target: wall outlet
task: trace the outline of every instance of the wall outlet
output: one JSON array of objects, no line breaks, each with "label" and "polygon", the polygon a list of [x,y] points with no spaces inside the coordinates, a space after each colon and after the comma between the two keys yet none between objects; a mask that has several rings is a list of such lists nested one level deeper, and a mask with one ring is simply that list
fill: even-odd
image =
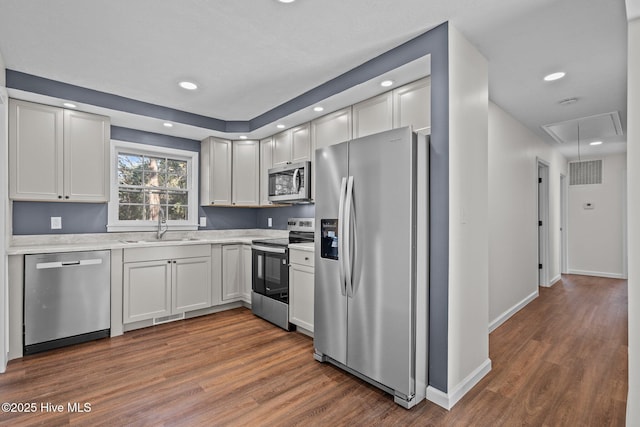
[{"label": "wall outlet", "polygon": [[270,229],[273,225],[273,222],[271,217],[268,218],[268,223],[267,225]]},{"label": "wall outlet", "polygon": [[207,219],[206,217],[199,217],[199,226],[202,227],[206,227]]},{"label": "wall outlet", "polygon": [[62,226],[61,217],[50,217],[51,223],[51,229],[62,229]]}]

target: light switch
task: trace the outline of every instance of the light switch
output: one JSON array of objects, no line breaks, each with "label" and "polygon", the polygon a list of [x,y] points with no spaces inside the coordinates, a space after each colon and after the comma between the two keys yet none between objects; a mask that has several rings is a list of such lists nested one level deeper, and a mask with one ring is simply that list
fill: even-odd
[{"label": "light switch", "polygon": [[272,219],[270,216],[268,219],[268,224],[267,224],[270,229],[273,225],[272,224]]},{"label": "light switch", "polygon": [[202,227],[206,227],[207,219],[206,217],[200,217],[199,220],[199,226]]},{"label": "light switch", "polygon": [[62,229],[62,226],[61,217],[52,217],[50,218],[51,222],[51,229]]}]

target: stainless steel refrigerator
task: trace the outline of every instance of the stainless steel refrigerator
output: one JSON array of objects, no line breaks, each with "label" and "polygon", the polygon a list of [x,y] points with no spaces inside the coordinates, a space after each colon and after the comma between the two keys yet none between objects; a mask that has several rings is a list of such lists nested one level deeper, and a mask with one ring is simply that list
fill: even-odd
[{"label": "stainless steel refrigerator", "polygon": [[315,157],[316,192],[315,197],[316,230],[315,241],[315,265],[314,358],[319,361],[332,363],[394,395],[395,402],[409,409],[425,397],[427,374],[427,212],[428,139],[416,135],[407,127],[384,132],[316,150]]}]

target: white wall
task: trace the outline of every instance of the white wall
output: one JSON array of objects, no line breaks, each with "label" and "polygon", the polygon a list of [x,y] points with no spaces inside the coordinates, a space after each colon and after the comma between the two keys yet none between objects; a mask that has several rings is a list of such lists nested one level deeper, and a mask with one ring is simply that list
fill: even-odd
[{"label": "white wall", "polygon": [[[625,229],[623,212],[625,195],[624,196],[626,173],[626,154],[620,154],[597,158],[603,160],[602,184],[586,185],[570,185],[568,193],[568,222],[569,226],[568,235],[568,246],[569,250],[568,269],[570,274],[584,274],[594,276],[621,278],[625,276],[624,265],[624,233]],[[594,209],[584,209],[584,203],[591,203]]]},{"label": "white wall", "polygon": [[488,65],[486,59],[456,30],[449,25],[449,40],[449,186],[449,274],[448,393],[454,403],[464,392],[465,388],[472,385],[490,370],[488,346],[488,177],[488,120]]},{"label": "white wall", "polygon": [[[628,119],[627,130],[627,175],[628,237],[628,256],[630,261],[628,267],[628,367],[629,389],[627,399],[627,427],[640,426],[640,261],[640,221],[640,169],[640,123],[638,119],[640,115],[640,17],[633,20],[629,22],[628,33],[628,78],[627,99],[628,103],[627,114]],[[640,10],[640,6],[637,2],[636,10]]]},{"label": "white wall", "polygon": [[0,171],[0,372],[4,372],[6,367],[8,348],[8,288],[6,247],[7,243],[6,226],[7,199],[8,197],[7,190],[8,186],[7,179],[7,168],[3,166],[7,165],[8,135],[8,99],[5,87],[5,67],[0,53],[0,165],[3,165]]},{"label": "white wall", "polygon": [[537,175],[537,158],[549,163],[550,178],[549,183],[550,195],[549,212],[550,248],[550,275],[553,284],[561,274],[560,196],[560,173],[566,174],[567,161],[559,152],[539,138],[535,134],[491,101],[489,105],[488,181],[489,186],[489,326],[492,331],[538,295],[538,278]]}]

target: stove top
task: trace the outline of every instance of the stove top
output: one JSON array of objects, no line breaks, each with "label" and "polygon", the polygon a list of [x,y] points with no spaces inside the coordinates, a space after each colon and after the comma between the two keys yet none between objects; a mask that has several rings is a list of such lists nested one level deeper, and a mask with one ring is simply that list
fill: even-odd
[{"label": "stove top", "polygon": [[290,243],[289,238],[276,238],[274,239],[257,239],[252,241],[252,243],[260,244],[266,246],[283,247],[287,247],[289,243]]}]

